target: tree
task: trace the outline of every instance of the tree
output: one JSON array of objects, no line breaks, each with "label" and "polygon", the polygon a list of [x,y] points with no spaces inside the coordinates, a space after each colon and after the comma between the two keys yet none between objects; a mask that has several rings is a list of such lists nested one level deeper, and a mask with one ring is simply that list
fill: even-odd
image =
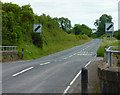
[{"label": "tree", "polygon": [[68,33],[69,33],[69,29],[70,30],[72,26],[71,25],[71,21],[67,18],[62,17],[60,18],[54,18],[54,20],[58,23],[59,23],[60,28]]},{"label": "tree", "polygon": [[81,24],[75,24],[72,30],[69,30],[72,32],[76,35],[80,35],[78,34],[82,35],[85,34],[90,37],[91,37],[92,31],[92,29],[88,27],[88,26],[84,24],[80,25]]},{"label": "tree", "polygon": [[94,24],[97,28],[97,32],[96,30],[97,33],[98,38],[99,37],[104,34],[105,34],[105,23],[110,22],[112,22],[112,16],[105,14],[103,14],[100,18],[96,20]]}]

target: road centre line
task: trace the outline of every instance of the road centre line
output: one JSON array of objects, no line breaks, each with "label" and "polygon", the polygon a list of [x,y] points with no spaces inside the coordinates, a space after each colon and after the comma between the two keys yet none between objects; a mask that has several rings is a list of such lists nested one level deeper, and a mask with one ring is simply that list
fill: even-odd
[{"label": "road centre line", "polygon": [[46,65],[50,63],[51,62],[47,62],[39,65],[43,66],[41,65]]},{"label": "road centre line", "polygon": [[68,59],[66,57],[62,59]]},{"label": "road centre line", "polygon": [[12,75],[14,77],[23,73],[34,68],[35,67],[30,67],[17,73]]},{"label": "road centre line", "polygon": [[74,56],[72,55],[68,56],[70,57]]}]

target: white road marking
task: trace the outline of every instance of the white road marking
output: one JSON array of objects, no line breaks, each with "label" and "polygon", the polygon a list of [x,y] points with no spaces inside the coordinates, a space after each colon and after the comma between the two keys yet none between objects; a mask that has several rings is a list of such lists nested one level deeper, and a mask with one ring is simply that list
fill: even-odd
[{"label": "white road marking", "polygon": [[68,59],[66,57],[62,59]]},{"label": "white road marking", "polygon": [[70,57],[74,56],[72,55],[68,56]]},{"label": "white road marking", "polygon": [[75,54],[77,53],[73,54],[73,55],[77,55]]},{"label": "white road marking", "polygon": [[72,81],[71,81],[69,86],[66,86],[68,87],[64,90],[63,95],[65,95],[67,93],[71,86],[76,80],[80,75],[81,73],[81,69],[79,72]]},{"label": "white road marking", "polygon": [[70,83],[70,87],[72,85],[79,76],[81,73],[81,69],[79,72],[75,77]]},{"label": "white road marking", "polygon": [[88,62],[85,66],[86,67],[90,64],[92,60]]},{"label": "white road marking", "polygon": [[51,62],[47,62],[39,65],[42,65],[40,66],[48,64]]},{"label": "white road marking", "polygon": [[70,86],[68,86],[64,91],[63,95],[65,95],[67,93],[70,88]]},{"label": "white road marking", "polygon": [[86,67],[90,64],[97,55],[97,53],[92,60],[88,62],[85,66]]},{"label": "white road marking", "polygon": [[17,73],[12,75],[14,77],[25,72],[34,68],[35,67],[30,67]]},{"label": "white road marking", "polygon": [[40,64],[41,66],[45,64]]},{"label": "white road marking", "polygon": [[[63,95],[65,95],[68,91],[72,85],[80,75],[81,73],[81,69],[79,72],[75,77],[70,83],[69,86],[66,86],[68,87],[64,90]],[[90,61],[89,60],[88,64],[85,65],[85,67],[87,67],[97,55],[97,53],[94,58]]]}]

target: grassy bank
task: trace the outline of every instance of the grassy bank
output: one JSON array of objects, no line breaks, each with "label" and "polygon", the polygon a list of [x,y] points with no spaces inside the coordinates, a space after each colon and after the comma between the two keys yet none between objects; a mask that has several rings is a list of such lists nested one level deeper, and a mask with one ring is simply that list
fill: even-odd
[{"label": "grassy bank", "polygon": [[91,40],[90,38],[86,40],[73,41],[75,40],[69,42],[65,41],[64,43],[64,41],[60,43],[54,43],[48,46],[44,45],[42,49],[37,47],[37,46],[34,45],[30,43],[24,43],[21,45],[17,47],[17,51],[18,50],[21,57],[22,52],[22,47],[24,47],[24,58],[25,60],[36,59],[44,56],[58,52],[63,50],[71,48],[75,46],[83,44]]},{"label": "grassy bank", "polygon": [[108,46],[106,47],[111,46],[118,46],[118,40],[115,38],[113,38],[113,41],[108,40],[106,43],[106,38],[104,37],[101,45],[97,52],[97,56],[102,57],[104,57],[105,50],[105,46]]}]

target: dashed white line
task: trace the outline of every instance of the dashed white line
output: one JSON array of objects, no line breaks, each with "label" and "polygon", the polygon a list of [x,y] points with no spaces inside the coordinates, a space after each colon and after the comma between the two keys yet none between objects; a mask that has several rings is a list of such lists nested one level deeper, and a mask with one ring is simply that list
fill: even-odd
[{"label": "dashed white line", "polygon": [[50,63],[51,62],[47,62],[39,65],[43,66],[41,65],[46,65]]},{"label": "dashed white line", "polygon": [[72,55],[68,56],[70,57],[74,56]]},{"label": "dashed white line", "polygon": [[66,57],[62,59],[68,59]]},{"label": "dashed white line", "polygon": [[12,75],[14,77],[25,72],[34,68],[35,67],[30,67],[17,73]]}]

